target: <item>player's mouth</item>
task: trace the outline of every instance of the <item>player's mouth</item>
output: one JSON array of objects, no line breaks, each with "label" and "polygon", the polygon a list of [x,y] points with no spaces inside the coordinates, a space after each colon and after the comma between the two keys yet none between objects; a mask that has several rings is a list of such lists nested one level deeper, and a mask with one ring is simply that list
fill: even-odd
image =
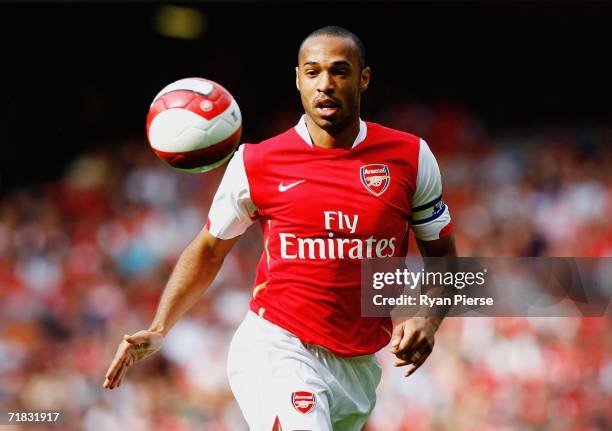
[{"label": "player's mouth", "polygon": [[330,98],[327,98],[319,100],[315,103],[315,108],[318,113],[322,117],[330,117],[336,114],[340,108],[340,104],[334,100]]}]

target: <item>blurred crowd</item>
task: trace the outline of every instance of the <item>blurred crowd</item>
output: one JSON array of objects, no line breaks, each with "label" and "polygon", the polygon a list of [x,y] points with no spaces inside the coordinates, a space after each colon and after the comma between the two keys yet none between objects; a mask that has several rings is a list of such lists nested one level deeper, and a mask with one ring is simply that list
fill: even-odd
[{"label": "blurred crowd", "polygon": [[[247,430],[226,378],[226,355],[230,338],[247,311],[254,269],[262,249],[260,229],[252,227],[237,244],[208,293],[171,331],[160,354],[132,368],[119,390],[102,391],[104,375],[122,335],[148,327],[160,294],[179,253],[205,224],[207,209],[224,169],[197,176],[175,172],[157,160],[142,137],[97,144],[73,161],[62,178],[39,186],[12,190],[0,203],[0,410],[62,410],[64,417],[61,430],[183,430],[236,431]],[[366,119],[418,134],[427,140],[442,168],[445,199],[453,217],[459,253],[466,256],[612,256],[612,146],[610,130],[592,126],[568,128],[545,126],[492,132],[475,116],[456,104],[427,105],[399,103]],[[603,431],[612,429],[612,319],[608,318],[447,318],[437,335],[435,351],[425,365],[407,380],[392,365],[393,356],[384,349],[378,355],[384,367],[378,402],[367,431],[449,431],[530,430]],[[271,118],[267,136],[298,120],[283,110]]]}]

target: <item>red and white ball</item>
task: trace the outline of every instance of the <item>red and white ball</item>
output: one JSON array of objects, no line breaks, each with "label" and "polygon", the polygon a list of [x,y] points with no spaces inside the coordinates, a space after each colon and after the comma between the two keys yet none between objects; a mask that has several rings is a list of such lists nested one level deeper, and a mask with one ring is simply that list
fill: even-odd
[{"label": "red and white ball", "polygon": [[205,172],[220,166],[229,160],[239,143],[242,125],[241,112],[235,100],[227,90],[215,82],[201,78],[186,78],[172,83],[161,90],[153,100],[147,118],[147,137],[152,148],[159,158],[174,168],[186,172]]}]

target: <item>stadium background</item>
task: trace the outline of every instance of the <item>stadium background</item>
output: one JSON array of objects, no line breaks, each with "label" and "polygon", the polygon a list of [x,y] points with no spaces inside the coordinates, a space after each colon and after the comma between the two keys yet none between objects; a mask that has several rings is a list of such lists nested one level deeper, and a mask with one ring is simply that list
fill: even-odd
[{"label": "stadium background", "polygon": [[[150,99],[167,83],[186,76],[203,76],[221,82],[237,99],[244,115],[244,141],[253,142],[293,126],[300,112],[293,71],[298,43],[309,31],[326,24],[341,24],[364,39],[374,79],[364,99],[364,118],[416,133],[428,140],[441,165],[446,196],[455,222],[459,253],[474,256],[608,256],[612,254],[612,154],[609,56],[611,5],[607,3],[354,3],[250,3],[184,3],[182,7],[161,4],[2,3],[3,94],[0,112],[2,147],[0,170],[0,410],[59,409],[67,415],[61,429],[243,430],[244,425],[225,378],[225,355],[231,335],[245,313],[255,264],[261,250],[260,233],[253,227],[237,245],[210,291],[172,331],[161,354],[133,368],[119,391],[101,391],[102,378],[122,334],[148,326],[162,288],[179,252],[202,226],[222,169],[203,175],[178,174],[163,166],[146,146],[143,124]],[[610,318],[452,318],[443,323],[432,358],[411,379],[403,379],[385,350],[378,355],[385,366],[377,404],[368,431],[475,430],[606,430],[612,428],[612,329]]]}]

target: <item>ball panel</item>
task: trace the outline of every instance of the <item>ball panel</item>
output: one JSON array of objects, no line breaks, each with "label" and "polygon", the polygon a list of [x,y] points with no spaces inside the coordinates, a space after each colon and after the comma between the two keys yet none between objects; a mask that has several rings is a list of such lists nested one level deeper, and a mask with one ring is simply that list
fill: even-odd
[{"label": "ball panel", "polygon": [[226,110],[219,114],[219,118],[221,118],[231,124],[234,130],[242,125],[242,121],[241,112],[239,107],[236,101],[232,98],[230,103]]},{"label": "ball panel", "polygon": [[234,100],[233,105],[231,105],[223,112],[218,115],[214,122],[211,122],[209,128],[207,129],[208,135],[209,142],[217,142],[225,140],[229,136],[233,134],[241,125],[240,112]]},{"label": "ball panel", "polygon": [[214,84],[211,82],[202,78],[186,78],[174,82],[170,84],[165,87],[158,93],[154,99],[154,102],[160,97],[165,94],[171,92],[179,90],[186,90],[198,93],[202,95],[207,96],[211,94],[215,88]]},{"label": "ball panel", "polygon": [[175,168],[183,170],[188,170],[193,172],[193,169],[202,169],[195,172],[203,172],[214,168],[221,165],[233,153],[239,142],[241,134],[241,127],[230,136],[224,140],[212,146],[207,147],[192,151],[176,152],[163,151],[155,148],[153,148],[158,157]]},{"label": "ball panel", "polygon": [[214,101],[197,93],[185,90],[177,90],[163,95],[155,101],[151,108],[155,113],[151,119],[155,117],[159,112],[163,112],[162,106],[165,106],[165,109],[182,108],[193,112],[205,118],[210,120],[216,117],[227,109],[234,101],[230,94],[226,93],[222,94]]},{"label": "ball panel", "polygon": [[190,111],[182,109],[170,109],[160,113],[151,121],[149,129],[149,140],[152,147],[157,150],[172,152],[180,152],[196,150],[215,142],[208,140],[207,130],[210,126],[211,122]]},{"label": "ball panel", "polygon": [[146,131],[147,137],[150,141],[150,136],[149,132],[151,123],[154,118],[161,112],[165,111],[167,108],[163,100],[159,99],[154,102],[151,106],[147,116],[146,127]]},{"label": "ball panel", "polygon": [[[183,107],[209,120],[213,119],[228,109],[233,100],[230,94],[222,94],[215,102],[206,97],[198,95],[189,103]],[[164,100],[168,96],[163,96]]]},{"label": "ball panel", "polygon": [[203,96],[199,96],[196,92],[185,90],[178,90],[165,94],[158,99],[163,101],[167,109],[180,108],[184,108],[192,103],[196,99]]}]

